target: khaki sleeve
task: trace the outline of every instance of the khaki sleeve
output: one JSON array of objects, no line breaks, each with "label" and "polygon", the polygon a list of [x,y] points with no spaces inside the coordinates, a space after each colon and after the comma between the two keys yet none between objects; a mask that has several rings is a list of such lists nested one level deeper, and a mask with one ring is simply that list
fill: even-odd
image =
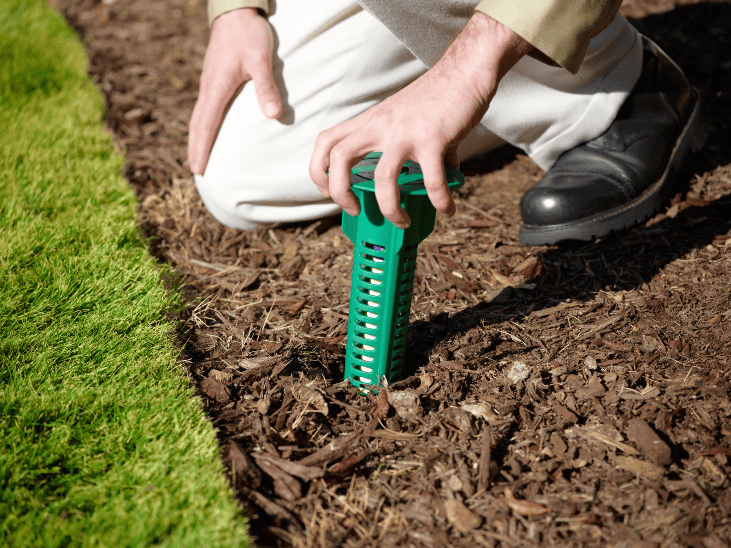
[{"label": "khaki sleeve", "polygon": [[623,0],[481,0],[476,8],[509,28],[526,40],[544,55],[557,64],[575,74],[579,69],[587,50],[590,39],[606,28],[613,20]]},{"label": "khaki sleeve", "polygon": [[216,18],[226,12],[242,8],[256,8],[262,10],[265,14],[270,14],[269,5],[269,0],[208,0],[208,21],[210,26]]}]

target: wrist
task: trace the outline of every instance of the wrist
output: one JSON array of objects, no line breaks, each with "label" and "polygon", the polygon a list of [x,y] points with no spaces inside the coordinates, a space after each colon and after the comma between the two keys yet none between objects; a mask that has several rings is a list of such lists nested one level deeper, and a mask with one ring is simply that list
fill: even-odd
[{"label": "wrist", "polygon": [[243,23],[251,21],[263,16],[260,9],[253,7],[247,7],[243,8],[239,8],[223,13],[215,18],[211,26],[212,30],[217,27],[233,24],[237,25]]},{"label": "wrist", "polygon": [[503,76],[524,56],[534,49],[532,45],[510,29],[487,15],[478,11],[473,16],[463,30],[448,48],[439,63],[453,66],[470,88],[483,94],[492,95]]}]

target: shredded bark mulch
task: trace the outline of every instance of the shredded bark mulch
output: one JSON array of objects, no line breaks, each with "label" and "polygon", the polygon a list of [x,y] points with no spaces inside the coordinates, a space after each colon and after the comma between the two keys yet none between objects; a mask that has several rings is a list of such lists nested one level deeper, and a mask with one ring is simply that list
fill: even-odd
[{"label": "shredded bark mulch", "polygon": [[469,181],[458,195],[458,214],[451,220],[438,219],[436,231],[419,248],[405,377],[376,396],[365,397],[342,381],[352,250],[336,219],[245,233],[222,227],[203,209],[186,163],[186,134],[208,36],[204,0],[53,0],[85,42],[91,61],[89,70],[107,98],[107,124],[127,158],[125,173],[141,199],[140,218],[154,254],[183,278],[187,307],[180,317],[181,357],[218,431],[222,456],[258,546],[596,546],[720,548],[731,545],[731,404],[729,400],[731,326],[731,104],[727,82],[731,81],[731,2],[631,1],[622,10],[681,65],[707,102],[712,130],[705,150],[688,160],[669,208],[642,227],[589,244],[526,248],[518,243],[519,198],[542,174],[519,150],[504,150],[464,166]]}]

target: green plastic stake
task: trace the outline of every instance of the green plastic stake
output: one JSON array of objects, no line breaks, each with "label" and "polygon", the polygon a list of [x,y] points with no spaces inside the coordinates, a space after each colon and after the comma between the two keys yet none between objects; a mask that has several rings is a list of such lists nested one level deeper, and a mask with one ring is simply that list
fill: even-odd
[{"label": "green plastic stake", "polygon": [[[416,265],[417,246],[434,230],[436,212],[427,195],[420,166],[414,162],[406,162],[398,179],[402,206],[411,217],[411,226],[404,230],[395,226],[382,215],[375,198],[374,171],[382,153],[374,152],[367,155],[364,160],[351,169],[351,188],[361,202],[361,213],[355,217],[343,212],[341,229],[354,244],[353,265],[345,369],[345,378],[363,390],[376,390],[384,378],[390,383],[402,372]],[[445,166],[449,189],[456,189],[464,184],[464,176],[455,168]]]}]

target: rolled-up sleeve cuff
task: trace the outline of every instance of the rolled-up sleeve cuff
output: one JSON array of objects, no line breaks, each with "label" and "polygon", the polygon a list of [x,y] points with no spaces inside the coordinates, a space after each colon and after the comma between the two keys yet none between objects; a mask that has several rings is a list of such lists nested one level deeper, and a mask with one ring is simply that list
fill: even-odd
[{"label": "rolled-up sleeve cuff", "polygon": [[237,9],[246,8],[256,8],[262,10],[264,13],[269,14],[269,0],[208,0],[208,21],[210,26],[216,18],[224,13]]},{"label": "rolled-up sleeve cuff", "polygon": [[565,68],[574,74],[578,71],[588,48],[590,39],[609,25],[614,18],[621,4],[621,0],[481,0],[476,8],[512,30],[557,64]]}]

